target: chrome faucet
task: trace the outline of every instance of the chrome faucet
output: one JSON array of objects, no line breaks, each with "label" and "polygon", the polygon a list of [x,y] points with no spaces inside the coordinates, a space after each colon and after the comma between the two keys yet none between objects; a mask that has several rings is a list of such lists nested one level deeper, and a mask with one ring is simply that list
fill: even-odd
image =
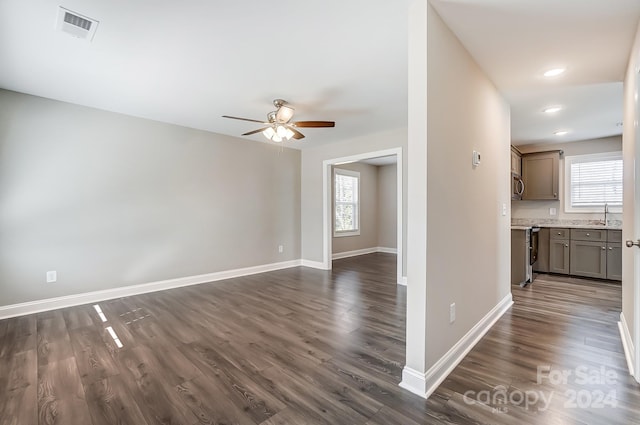
[{"label": "chrome faucet", "polygon": [[604,224],[605,228],[608,224],[607,216],[609,211],[608,210],[608,203],[605,203],[604,208]]}]

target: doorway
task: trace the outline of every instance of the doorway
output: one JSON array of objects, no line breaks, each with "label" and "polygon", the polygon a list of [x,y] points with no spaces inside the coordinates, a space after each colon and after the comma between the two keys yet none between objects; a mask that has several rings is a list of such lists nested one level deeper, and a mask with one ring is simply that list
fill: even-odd
[{"label": "doorway", "polygon": [[404,272],[404,248],[403,205],[404,199],[403,166],[402,147],[331,159],[323,161],[323,268],[328,270],[332,268],[334,227],[333,222],[334,215],[333,206],[333,184],[334,180],[333,171],[334,166],[367,161],[371,161],[376,158],[387,158],[394,157],[396,165],[396,240],[397,258],[396,262],[397,274],[396,284],[406,285],[406,278]]}]

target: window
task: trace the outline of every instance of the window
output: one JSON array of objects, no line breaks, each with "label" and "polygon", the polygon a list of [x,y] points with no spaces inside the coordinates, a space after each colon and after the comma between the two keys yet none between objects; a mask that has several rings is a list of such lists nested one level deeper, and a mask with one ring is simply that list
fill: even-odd
[{"label": "window", "polygon": [[359,189],[360,173],[352,171],[339,169],[334,169],[334,198],[335,202],[334,211],[334,236],[354,236],[360,234],[359,225]]},{"label": "window", "polygon": [[621,151],[588,155],[571,156],[565,158],[565,211],[570,212],[602,212],[605,205],[611,206],[613,211],[621,211],[623,199],[622,195],[623,189],[623,164]]}]

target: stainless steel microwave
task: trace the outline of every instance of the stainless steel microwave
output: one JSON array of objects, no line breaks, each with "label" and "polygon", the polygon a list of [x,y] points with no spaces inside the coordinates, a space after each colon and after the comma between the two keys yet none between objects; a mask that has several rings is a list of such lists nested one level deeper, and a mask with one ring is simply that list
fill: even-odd
[{"label": "stainless steel microwave", "polygon": [[511,182],[512,200],[521,200],[525,188],[525,184],[520,175],[512,172],[511,177]]}]

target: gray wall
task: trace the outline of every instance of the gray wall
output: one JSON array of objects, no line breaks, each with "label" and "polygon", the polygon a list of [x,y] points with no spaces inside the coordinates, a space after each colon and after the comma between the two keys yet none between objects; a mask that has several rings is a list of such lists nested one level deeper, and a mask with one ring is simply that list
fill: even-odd
[{"label": "gray wall", "polygon": [[393,164],[378,167],[378,209],[378,247],[393,248],[397,248],[397,165]]},{"label": "gray wall", "polygon": [[[409,77],[409,237],[407,274],[407,367],[423,374],[430,368],[510,293],[510,214],[501,215],[502,204],[510,205],[509,180],[510,107],[486,75],[428,2],[415,2],[410,12]],[[482,152],[482,164],[478,167],[472,167],[472,150]],[[456,302],[457,317],[454,323],[449,324],[449,305]]]},{"label": "gray wall", "polygon": [[[551,219],[582,219],[587,220],[603,218],[603,213],[565,213],[564,208],[564,202],[565,182],[564,178],[565,170],[564,156],[569,156],[590,154],[608,152],[618,152],[622,151],[622,136],[611,137],[558,144],[549,144],[525,145],[516,147],[523,153],[528,153],[547,150],[563,150],[565,155],[560,157],[559,190],[559,199],[555,201],[512,201],[512,218]],[[621,214],[610,214],[610,219],[615,220],[623,218]],[[557,209],[557,216],[551,216],[548,209],[552,207]]]},{"label": "gray wall", "polygon": [[377,181],[378,171],[376,166],[363,163],[353,163],[336,166],[334,169],[342,169],[360,172],[360,235],[350,236],[333,237],[332,248],[333,253],[339,253],[368,248],[377,247],[378,239],[378,192]]},{"label": "gray wall", "polygon": [[[88,108],[7,91],[0,91],[0,291],[0,306],[47,298],[296,259],[300,258],[300,151],[293,150]],[[58,283],[45,284],[45,272],[57,269]],[[284,254],[278,254],[278,244],[284,245]]]}]

